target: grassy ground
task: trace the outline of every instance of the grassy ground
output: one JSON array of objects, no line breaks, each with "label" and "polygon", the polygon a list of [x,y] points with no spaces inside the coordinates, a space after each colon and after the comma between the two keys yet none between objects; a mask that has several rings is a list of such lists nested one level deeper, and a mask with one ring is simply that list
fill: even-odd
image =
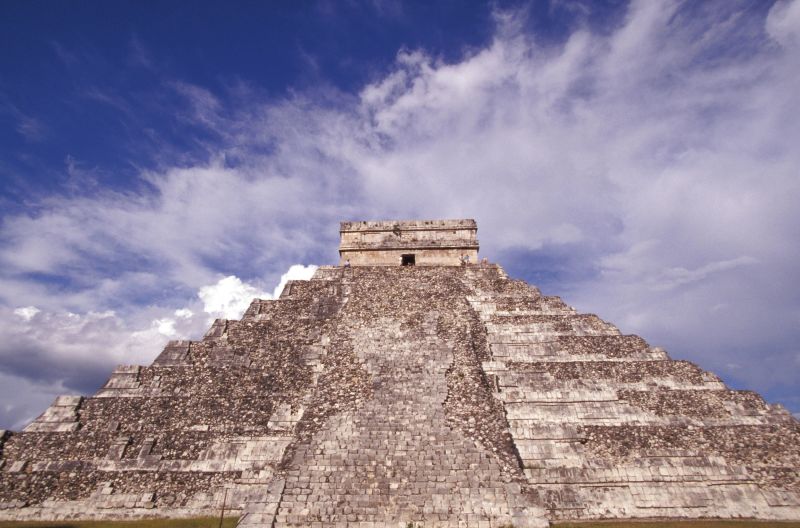
[{"label": "grassy ground", "polygon": [[[194,518],[192,519],[152,519],[129,521],[41,521],[30,522],[0,521],[0,528],[127,528],[219,528],[219,518]],[[224,518],[223,528],[234,528],[239,518],[235,517]]]}]

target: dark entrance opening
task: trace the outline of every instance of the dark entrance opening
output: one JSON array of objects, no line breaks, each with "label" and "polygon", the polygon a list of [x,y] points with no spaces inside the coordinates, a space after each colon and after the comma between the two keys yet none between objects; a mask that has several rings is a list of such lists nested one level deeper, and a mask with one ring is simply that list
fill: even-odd
[{"label": "dark entrance opening", "polygon": [[415,254],[402,254],[401,257],[401,265],[404,266],[414,266],[415,264]]}]

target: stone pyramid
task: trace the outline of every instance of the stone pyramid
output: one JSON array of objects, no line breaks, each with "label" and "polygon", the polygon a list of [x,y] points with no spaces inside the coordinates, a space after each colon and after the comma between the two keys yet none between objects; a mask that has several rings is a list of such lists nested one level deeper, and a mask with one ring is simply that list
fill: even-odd
[{"label": "stone pyramid", "polygon": [[651,517],[800,519],[800,423],[781,407],[767,404],[755,393],[728,389],[717,377],[688,362],[671,360],[666,353],[590,314],[578,314],[557,297],[544,296],[533,286],[509,278],[499,265],[479,261],[475,221],[346,222],[341,225],[341,265],[320,268],[311,281],[289,282],[278,301],[254,300],[241,320],[217,320],[201,341],[171,341],[150,367],[120,365],[93,397],[63,396],[22,432],[0,432],[0,519],[130,518],[218,515],[223,507],[244,526],[479,526],[546,526],[554,520]]}]

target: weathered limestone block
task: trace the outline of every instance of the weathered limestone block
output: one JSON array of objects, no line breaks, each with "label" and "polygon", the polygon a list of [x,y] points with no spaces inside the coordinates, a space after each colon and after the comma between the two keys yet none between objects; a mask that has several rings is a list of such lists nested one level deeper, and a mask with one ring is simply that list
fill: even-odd
[{"label": "weathered limestone block", "polygon": [[130,443],[132,437],[128,436],[121,436],[114,440],[107,453],[105,458],[109,460],[113,460],[117,461],[123,459],[126,449]]},{"label": "weathered limestone block", "polygon": [[210,329],[206,333],[203,338],[203,340],[216,340],[221,339],[227,336],[227,332],[229,321],[226,319],[218,319],[220,318],[214,320]]},{"label": "weathered limestone block", "polygon": [[304,411],[303,407],[298,406],[293,410],[291,405],[287,403],[281,403],[270,418],[268,426],[271,430],[287,432],[292,432],[299,421],[302,418]]},{"label": "weathered limestone block", "polygon": [[231,346],[218,343],[212,348],[209,357],[210,364],[219,367],[230,365],[249,367],[253,359],[246,353]]},{"label": "weathered limestone block", "polygon": [[276,479],[268,485],[260,486],[258,489],[259,493],[252,496],[247,501],[242,515],[237,526],[240,527],[253,527],[274,526],[274,522],[277,511],[283,497],[283,492],[285,485],[285,479]]},{"label": "weathered limestone block", "polygon": [[14,462],[7,468],[7,472],[12,473],[18,473],[23,472],[28,464],[28,460],[19,460]]},{"label": "weathered limestone block", "polygon": [[47,410],[33,422],[23,429],[26,432],[67,432],[77,430],[80,426],[78,419],[78,410],[83,400],[82,396],[59,396]]},{"label": "weathered limestone block", "polygon": [[154,360],[153,365],[164,366],[179,366],[192,364],[189,356],[192,343],[186,340],[176,340],[174,341],[169,341],[160,355]]},{"label": "weathered limestone block", "polygon": [[110,378],[100,390],[95,395],[95,397],[136,397],[142,395],[140,375],[142,367],[134,365],[118,365],[112,373]]}]

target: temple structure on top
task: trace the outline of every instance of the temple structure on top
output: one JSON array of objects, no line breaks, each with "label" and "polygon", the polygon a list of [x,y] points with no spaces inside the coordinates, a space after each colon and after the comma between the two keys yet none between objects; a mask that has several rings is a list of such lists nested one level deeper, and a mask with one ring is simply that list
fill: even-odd
[{"label": "temple structure on top", "polygon": [[479,246],[477,238],[477,225],[474,219],[458,219],[452,220],[374,221],[353,221],[340,223],[340,264],[344,265],[348,262],[354,266],[410,266],[416,265],[459,266],[466,257],[472,263],[477,262]]}]

